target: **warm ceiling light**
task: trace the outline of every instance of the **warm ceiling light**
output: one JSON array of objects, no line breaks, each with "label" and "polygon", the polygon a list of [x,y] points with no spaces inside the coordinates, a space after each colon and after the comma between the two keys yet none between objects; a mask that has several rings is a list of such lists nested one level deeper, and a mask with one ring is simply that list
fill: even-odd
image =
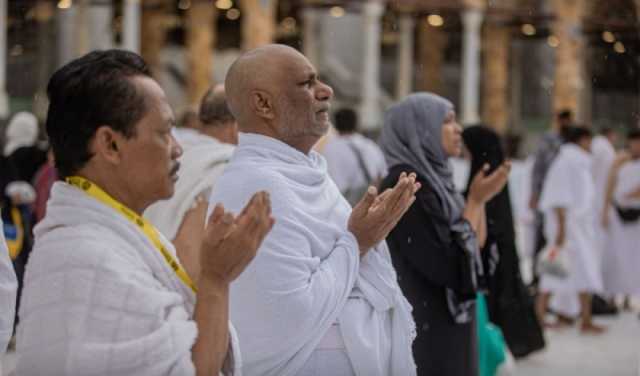
[{"label": "warm ceiling light", "polygon": [[71,7],[72,5],[72,0],[60,0],[57,5],[58,8],[61,9],[67,9]]},{"label": "warm ceiling light", "polygon": [[521,30],[523,34],[528,36],[532,36],[536,34],[536,27],[531,24],[522,24]]},{"label": "warm ceiling light", "polygon": [[429,24],[430,25],[434,27],[439,27],[443,25],[444,24],[444,20],[443,17],[437,14],[432,14],[427,17],[427,21]]},{"label": "warm ceiling light", "polygon": [[240,16],[240,10],[239,10],[236,8],[230,8],[226,13],[226,18],[230,20],[237,20]]},{"label": "warm ceiling light", "polygon": [[558,38],[554,35],[550,35],[547,39],[547,41],[548,45],[554,48],[558,47],[560,43]]},{"label": "warm ceiling light", "polygon": [[331,7],[329,12],[332,17],[339,18],[345,15],[345,9],[339,6],[333,6],[335,7]]},{"label": "warm ceiling light", "polygon": [[296,27],[297,21],[292,17],[286,17],[282,22],[282,26],[289,29],[292,29]]},{"label": "warm ceiling light", "polygon": [[231,0],[217,0],[215,4],[215,6],[219,9],[224,10],[228,10],[232,8],[233,6],[233,1]]},{"label": "warm ceiling light", "polygon": [[619,41],[616,41],[614,45],[614,51],[620,54],[622,54],[626,52],[626,51],[625,47],[623,43]]},{"label": "warm ceiling light", "polygon": [[614,43],[616,39],[615,36],[612,32],[607,30],[602,33],[602,38],[605,42],[610,43]]},{"label": "warm ceiling light", "polygon": [[189,0],[180,0],[178,3],[178,8],[182,10],[188,10],[191,6],[191,1]]}]

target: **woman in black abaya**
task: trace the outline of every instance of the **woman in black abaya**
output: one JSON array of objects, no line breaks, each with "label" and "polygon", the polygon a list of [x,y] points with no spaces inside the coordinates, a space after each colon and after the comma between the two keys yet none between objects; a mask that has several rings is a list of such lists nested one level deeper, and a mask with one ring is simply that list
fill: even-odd
[{"label": "woman in black abaya", "polygon": [[[486,298],[489,311],[490,321],[500,327],[510,350],[515,357],[522,357],[543,348],[545,344],[542,331],[535,314],[533,302],[525,287],[520,273],[519,260],[516,247],[514,225],[508,186],[505,186],[495,197],[486,203],[487,238],[481,252],[488,292]],[[504,154],[498,135],[492,130],[484,126],[473,126],[465,129],[463,133],[464,142],[471,155],[471,163],[470,176],[467,191],[471,185],[473,176],[487,163],[491,171],[504,162]]]}]

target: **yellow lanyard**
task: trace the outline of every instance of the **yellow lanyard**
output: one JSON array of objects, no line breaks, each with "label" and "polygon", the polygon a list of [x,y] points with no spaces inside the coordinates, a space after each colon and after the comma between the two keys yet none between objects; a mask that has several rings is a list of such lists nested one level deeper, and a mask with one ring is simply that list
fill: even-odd
[{"label": "yellow lanyard", "polygon": [[173,256],[165,247],[160,239],[157,229],[150,223],[132,210],[119,202],[112,197],[95,184],[84,178],[79,176],[66,177],[66,182],[82,190],[99,201],[111,207],[121,214],[132,223],[136,226],[145,234],[155,247],[162,255],[166,261],[181,280],[196,293],[196,288],[190,277],[179,263],[175,261]]},{"label": "yellow lanyard", "polygon": [[11,260],[16,260],[21,252],[23,247],[24,237],[24,230],[22,222],[22,216],[19,209],[15,207],[11,207],[10,214],[14,225],[16,229],[16,235],[15,239],[5,239],[8,247]]}]

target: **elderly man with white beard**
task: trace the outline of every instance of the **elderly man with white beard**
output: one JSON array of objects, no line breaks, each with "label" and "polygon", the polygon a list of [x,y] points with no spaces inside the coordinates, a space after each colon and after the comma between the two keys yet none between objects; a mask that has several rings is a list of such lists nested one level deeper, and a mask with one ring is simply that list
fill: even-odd
[{"label": "elderly man with white beard", "polygon": [[416,332],[410,306],[400,290],[384,239],[413,202],[420,186],[413,175],[403,174],[395,187],[380,194],[372,186],[353,210],[327,174],[326,161],[311,149],[330,127],[328,112],[333,93],[331,88],[319,80],[316,70],[303,55],[291,48],[279,45],[269,45],[245,53],[231,67],[225,82],[230,108],[238,122],[240,135],[238,148],[211,195],[210,208],[220,203],[232,211],[239,211],[252,190],[261,190],[270,192],[275,226],[262,245],[258,256],[231,287],[230,312],[242,344],[243,368],[247,375],[316,375],[409,376],[417,374],[410,347]]}]

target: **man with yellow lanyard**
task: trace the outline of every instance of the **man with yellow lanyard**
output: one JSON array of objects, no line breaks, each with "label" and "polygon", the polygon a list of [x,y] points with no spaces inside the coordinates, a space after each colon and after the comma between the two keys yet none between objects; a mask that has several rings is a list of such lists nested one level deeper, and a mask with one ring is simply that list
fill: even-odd
[{"label": "man with yellow lanyard", "polygon": [[27,269],[17,339],[17,374],[78,375],[240,375],[239,347],[233,328],[228,322],[229,285],[253,259],[262,240],[273,225],[269,196],[263,192],[255,193],[241,213],[235,216],[219,206],[212,212],[199,245],[200,261],[197,281],[178,262],[175,247],[140,214],[151,204],[172,195],[179,168],[177,160],[183,152],[171,133],[174,116],[163,91],[151,77],[149,68],[138,55],[125,51],[110,50],[93,52],[67,64],[52,76],[47,89],[50,102],[46,126],[61,181],[54,183],[45,218],[35,229],[35,244]]}]

